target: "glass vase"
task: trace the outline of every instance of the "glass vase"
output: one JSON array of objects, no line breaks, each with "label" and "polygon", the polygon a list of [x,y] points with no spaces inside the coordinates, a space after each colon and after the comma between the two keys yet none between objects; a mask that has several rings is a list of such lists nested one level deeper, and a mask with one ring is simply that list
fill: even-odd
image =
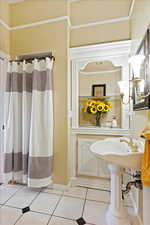
[{"label": "glass vase", "polygon": [[96,126],[99,127],[101,126],[101,115],[102,114],[98,113],[96,115]]}]

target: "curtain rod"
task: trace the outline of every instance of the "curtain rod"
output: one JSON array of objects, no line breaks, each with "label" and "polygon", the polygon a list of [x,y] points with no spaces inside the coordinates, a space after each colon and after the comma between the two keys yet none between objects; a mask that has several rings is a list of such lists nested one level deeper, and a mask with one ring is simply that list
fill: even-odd
[{"label": "curtain rod", "polygon": [[53,59],[55,62],[55,57],[53,56],[45,56],[47,57],[33,57],[35,58],[32,57],[33,58],[23,59],[13,60],[9,60],[9,62],[21,62],[25,61],[29,62],[34,60],[36,58],[36,59],[41,60],[47,58]]}]

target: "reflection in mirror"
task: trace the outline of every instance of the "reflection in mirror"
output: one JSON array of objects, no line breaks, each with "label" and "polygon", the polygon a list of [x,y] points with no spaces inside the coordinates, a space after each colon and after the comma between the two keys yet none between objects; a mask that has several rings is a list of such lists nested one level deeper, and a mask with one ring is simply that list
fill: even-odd
[{"label": "reflection in mirror", "polygon": [[116,67],[109,61],[103,61],[99,62],[94,62],[88,63],[86,67],[82,70],[80,70],[79,79],[79,125],[83,127],[91,126],[108,127],[114,127],[121,128],[121,102],[119,90],[117,83],[121,78],[121,67]]}]

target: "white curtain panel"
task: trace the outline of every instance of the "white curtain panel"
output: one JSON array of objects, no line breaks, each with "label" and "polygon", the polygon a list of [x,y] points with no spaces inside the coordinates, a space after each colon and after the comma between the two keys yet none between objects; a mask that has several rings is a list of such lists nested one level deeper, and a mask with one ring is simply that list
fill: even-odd
[{"label": "white curtain panel", "polygon": [[44,60],[33,60],[32,63],[27,63],[26,61],[18,63],[16,62],[9,63],[7,76],[5,96],[5,118],[4,147],[4,174],[5,182],[12,180],[26,184],[31,187],[43,187],[49,185],[51,182],[53,159],[53,80],[52,74],[53,66],[53,60],[47,58]]},{"label": "white curtain panel", "polygon": [[0,100],[1,104],[0,109],[0,183],[4,182],[3,181],[3,158],[4,142],[4,134],[3,130],[4,120],[4,92],[5,80],[7,71],[6,66],[6,60],[4,60],[0,59]]}]

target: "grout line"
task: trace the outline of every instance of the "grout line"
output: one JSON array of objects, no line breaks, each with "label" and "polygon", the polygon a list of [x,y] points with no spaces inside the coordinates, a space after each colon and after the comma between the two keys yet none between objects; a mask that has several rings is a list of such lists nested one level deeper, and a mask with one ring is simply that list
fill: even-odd
[{"label": "grout line", "polygon": [[14,224],[15,225],[17,224],[19,220],[23,217],[23,214],[19,216],[19,217]]},{"label": "grout line", "polygon": [[24,188],[19,188],[14,194],[3,203],[3,205],[7,205],[6,204],[11,198],[15,196],[15,194],[23,189]]},{"label": "grout line", "polygon": [[87,188],[86,192],[84,202],[82,210],[82,218],[84,213],[86,201],[88,190]]},{"label": "grout line", "polygon": [[56,209],[58,205],[63,197],[64,196],[60,196],[60,197],[52,213],[50,218],[47,223],[47,225],[49,224],[52,218],[52,216],[53,216]]}]

